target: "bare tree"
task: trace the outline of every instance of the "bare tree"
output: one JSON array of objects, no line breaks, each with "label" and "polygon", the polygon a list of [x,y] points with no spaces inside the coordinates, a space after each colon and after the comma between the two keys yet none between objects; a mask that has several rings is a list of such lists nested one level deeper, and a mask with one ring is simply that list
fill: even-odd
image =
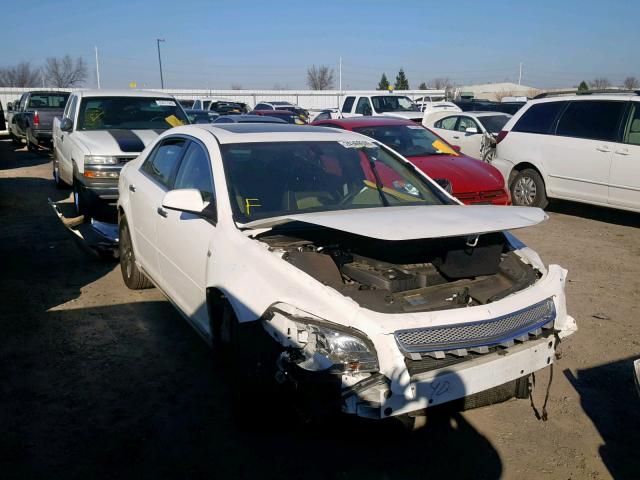
[{"label": "bare tree", "polygon": [[67,88],[79,86],[83,84],[87,77],[87,66],[83,59],[79,57],[74,61],[68,54],[61,58],[47,58],[44,71],[46,81],[50,86],[62,88]]},{"label": "bare tree", "polygon": [[233,82],[235,83],[231,83],[230,87],[232,91],[233,90],[242,90],[243,88],[241,84],[237,83]]},{"label": "bare tree", "polygon": [[453,87],[453,84],[451,80],[447,77],[443,78],[436,78],[432,80],[431,81],[431,88],[439,90],[445,90],[449,89]]},{"label": "bare tree", "polygon": [[334,70],[327,66],[323,65],[319,67],[313,66],[307,70],[307,86],[313,90],[327,90],[333,88],[334,80]]},{"label": "bare tree", "polygon": [[623,87],[628,90],[636,90],[640,88],[640,83],[636,77],[634,76],[630,76],[625,78],[623,83]]},{"label": "bare tree", "polygon": [[607,78],[603,77],[596,77],[590,84],[590,88],[598,90],[608,89],[611,85],[611,83]]},{"label": "bare tree", "polygon": [[290,85],[288,84],[284,84],[276,83],[272,86],[272,90],[291,90]]},{"label": "bare tree", "polygon": [[27,62],[23,62],[13,67],[8,67],[0,68],[0,86],[9,87],[33,87],[38,86],[42,83],[42,78],[40,69],[34,68]]}]

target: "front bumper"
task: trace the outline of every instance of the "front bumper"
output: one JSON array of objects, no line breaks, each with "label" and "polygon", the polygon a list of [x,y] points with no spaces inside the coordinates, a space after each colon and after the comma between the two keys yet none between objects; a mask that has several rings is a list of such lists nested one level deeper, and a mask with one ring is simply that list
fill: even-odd
[{"label": "front bumper", "polygon": [[552,335],[537,340],[515,345],[465,362],[411,376],[409,387],[404,394],[396,394],[390,389],[389,380],[380,375],[366,379],[343,391],[343,412],[369,418],[380,419],[422,410],[490,389],[537,371],[549,365],[554,361],[556,341]]},{"label": "front bumper", "polygon": [[504,180],[506,190],[509,191],[510,189],[509,182],[509,178],[513,169],[514,165],[513,163],[507,160],[498,157],[494,157],[491,162],[492,166],[499,170]]},{"label": "front bumper", "polygon": [[493,191],[471,192],[462,192],[458,193],[454,192],[453,195],[465,204],[470,205],[480,205],[484,204],[489,205],[495,205],[502,206],[511,204],[511,200],[510,196],[506,190],[495,190]]}]

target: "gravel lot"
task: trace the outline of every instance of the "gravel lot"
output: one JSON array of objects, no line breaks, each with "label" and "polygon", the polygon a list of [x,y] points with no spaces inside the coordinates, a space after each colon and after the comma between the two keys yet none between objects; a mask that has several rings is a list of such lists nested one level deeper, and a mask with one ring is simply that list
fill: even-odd
[{"label": "gravel lot", "polygon": [[[242,413],[243,423],[232,412],[230,388],[221,368],[203,342],[156,289],[131,293],[123,284],[117,264],[92,259],[79,248],[48,207],[47,198],[60,199],[68,193],[55,190],[50,179],[50,159],[13,149],[8,139],[0,141],[0,252],[2,279],[0,283],[0,477],[4,479],[105,478],[365,478],[369,479],[422,478],[510,478],[525,479],[640,478],[640,402],[633,384],[631,364],[640,354],[640,216],[566,203],[552,204],[549,221],[516,234],[540,253],[546,263],[557,263],[569,269],[568,308],[579,324],[579,332],[562,344],[562,357],[557,363],[548,407],[549,421],[539,422],[525,399],[463,413],[439,412],[421,432],[409,433],[390,425],[345,419],[342,424],[310,427],[292,426],[273,418],[273,412],[260,408]],[[541,373],[533,396],[538,406],[543,401],[548,375]]]}]

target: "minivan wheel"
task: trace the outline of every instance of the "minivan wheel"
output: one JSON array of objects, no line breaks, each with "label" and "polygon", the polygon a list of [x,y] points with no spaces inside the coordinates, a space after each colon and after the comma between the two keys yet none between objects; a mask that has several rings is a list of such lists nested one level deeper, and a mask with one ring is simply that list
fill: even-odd
[{"label": "minivan wheel", "polygon": [[519,206],[525,206],[545,208],[548,204],[544,182],[539,173],[533,169],[526,169],[517,173],[510,185],[511,194],[513,204]]},{"label": "minivan wheel", "polygon": [[122,276],[125,284],[129,289],[136,290],[148,288],[152,287],[153,285],[143,272],[137,266],[129,229],[128,224],[124,215],[119,222],[119,258]]}]

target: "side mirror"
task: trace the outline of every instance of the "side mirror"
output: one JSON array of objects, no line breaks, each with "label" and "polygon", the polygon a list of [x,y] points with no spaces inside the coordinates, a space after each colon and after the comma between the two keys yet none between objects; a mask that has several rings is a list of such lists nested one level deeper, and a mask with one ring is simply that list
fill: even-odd
[{"label": "side mirror", "polygon": [[465,132],[468,134],[476,134],[478,133],[478,129],[475,127],[469,127],[465,129]]},{"label": "side mirror", "polygon": [[193,214],[217,222],[215,209],[213,203],[206,206],[202,199],[200,191],[196,189],[176,189],[166,193],[162,202],[162,207],[169,209]]},{"label": "side mirror", "polygon": [[73,122],[71,119],[67,118],[63,118],[60,123],[60,130],[63,131],[68,132],[72,131],[73,127]]}]

